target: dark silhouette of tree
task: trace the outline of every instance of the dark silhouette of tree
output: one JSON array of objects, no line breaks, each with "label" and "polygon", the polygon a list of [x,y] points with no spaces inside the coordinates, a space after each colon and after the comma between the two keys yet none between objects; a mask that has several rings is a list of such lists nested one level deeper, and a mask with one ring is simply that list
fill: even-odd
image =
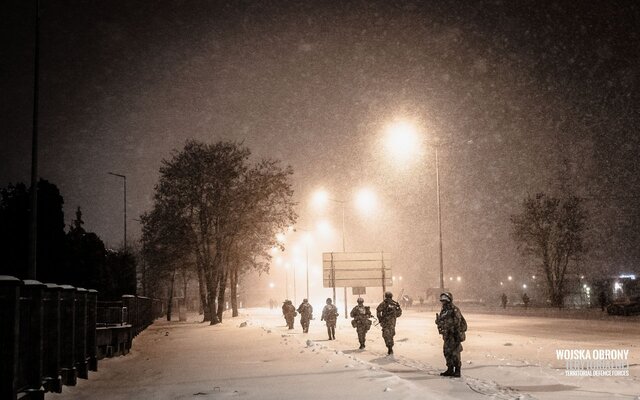
[{"label": "dark silhouette of tree", "polygon": [[249,164],[250,150],[240,144],[231,142],[219,142],[211,145],[189,140],[182,151],[176,152],[170,160],[164,160],[160,172],[160,179],[155,189],[154,209],[172,210],[159,223],[185,228],[185,238],[179,239],[192,252],[197,268],[201,303],[205,312],[205,319],[214,324],[221,321],[225,292],[230,276],[237,280],[238,274],[232,272],[233,247],[242,244],[242,251],[249,252],[252,256],[269,258],[266,250],[276,245],[275,235],[295,223],[296,218],[289,179],[293,172],[290,167],[282,168],[277,161],[266,160],[253,165]]},{"label": "dark silhouette of tree", "polygon": [[[43,282],[60,282],[60,273],[66,262],[66,244],[63,208],[63,199],[56,185],[40,178],[38,185],[38,210],[37,263],[36,278]],[[21,279],[27,279],[29,231],[30,190],[23,183],[19,183],[0,190],[0,249],[3,259],[0,273],[15,276]]]},{"label": "dark silhouette of tree", "polygon": [[67,234],[68,252],[68,261],[66,271],[62,281],[78,287],[90,288],[98,290],[102,299],[103,294],[102,292],[108,285],[109,278],[106,269],[106,251],[105,246],[101,239],[94,233],[85,231],[80,206],[76,211],[76,217],[73,221]]},{"label": "dark silhouette of tree", "polygon": [[153,210],[141,216],[142,230],[142,255],[145,260],[145,278],[144,286],[154,297],[168,297],[167,320],[171,320],[172,308],[172,299],[174,295],[176,274],[179,270],[183,275],[184,290],[186,295],[186,276],[194,263],[192,247],[186,221],[178,215],[174,204],[167,202],[161,203],[157,202]]},{"label": "dark silhouette of tree", "polygon": [[512,233],[520,251],[526,256],[533,257],[538,263],[538,269],[546,279],[546,286],[552,305],[562,308],[566,289],[565,285],[567,274],[585,251],[584,238],[587,228],[587,213],[583,205],[583,199],[570,194],[562,198],[551,197],[543,193],[539,193],[532,197],[528,197],[523,201],[521,214],[511,215]]},{"label": "dark silhouette of tree", "polygon": [[117,250],[107,249],[105,261],[105,272],[100,283],[102,286],[96,289],[102,294],[101,298],[107,300],[119,300],[124,295],[135,295],[137,287],[136,278],[136,268],[137,264],[134,255],[128,251],[123,249]]}]

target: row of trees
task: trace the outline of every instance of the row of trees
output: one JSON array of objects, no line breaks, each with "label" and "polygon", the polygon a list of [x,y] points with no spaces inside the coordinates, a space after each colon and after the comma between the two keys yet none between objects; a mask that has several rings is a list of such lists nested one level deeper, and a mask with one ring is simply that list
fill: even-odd
[{"label": "row of trees", "polygon": [[250,270],[261,272],[268,270],[270,261],[269,248],[282,245],[276,242],[276,235],[295,223],[297,217],[294,211],[293,192],[289,180],[293,172],[291,167],[284,167],[276,160],[262,160],[252,164],[250,150],[240,143],[230,142],[205,143],[189,140],[182,150],[174,152],[171,158],[162,162],[159,180],[155,187],[153,208],[142,216],[142,250],[148,273],[155,277],[146,281],[152,287],[170,280],[172,289],[178,273],[185,281],[191,270],[197,278],[200,301],[204,314],[204,320],[214,324],[221,322],[228,287],[234,316],[238,316],[237,287],[242,274]]},{"label": "row of trees", "polygon": [[[38,211],[37,262],[37,279],[42,282],[51,282],[99,290],[101,299],[117,299],[123,294],[136,294],[136,261],[134,256],[127,251],[107,249],[101,239],[94,232],[88,232],[84,229],[81,209],[77,208],[75,218],[67,230],[65,226],[63,208],[64,200],[56,185],[41,179],[38,184]],[[20,183],[0,189],[0,251],[3,260],[0,264],[0,274],[15,276],[21,279],[27,279],[30,191],[24,184]]]}]

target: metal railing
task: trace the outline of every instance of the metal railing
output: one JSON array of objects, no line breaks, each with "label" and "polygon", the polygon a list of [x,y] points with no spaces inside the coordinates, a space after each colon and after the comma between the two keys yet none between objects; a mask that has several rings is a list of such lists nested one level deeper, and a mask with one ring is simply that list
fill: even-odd
[{"label": "metal railing", "polygon": [[159,300],[129,295],[123,296],[121,301],[111,302],[98,302],[98,292],[66,285],[44,284],[34,280],[22,280],[9,276],[0,276],[0,399],[43,399],[45,392],[62,392],[62,385],[73,386],[79,379],[88,379],[89,371],[97,371],[98,360],[106,356],[126,354],[131,347],[133,338],[164,313],[164,303]]}]

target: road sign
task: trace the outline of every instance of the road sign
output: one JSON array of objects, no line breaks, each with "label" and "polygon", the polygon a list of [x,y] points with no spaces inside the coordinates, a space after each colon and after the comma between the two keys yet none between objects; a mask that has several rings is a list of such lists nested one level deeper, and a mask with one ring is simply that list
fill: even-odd
[{"label": "road sign", "polygon": [[326,288],[337,287],[387,287],[392,286],[391,257],[390,253],[376,252],[360,252],[356,253],[323,253],[323,285]]},{"label": "road sign", "polygon": [[352,294],[355,295],[362,295],[366,294],[366,287],[352,287]]}]

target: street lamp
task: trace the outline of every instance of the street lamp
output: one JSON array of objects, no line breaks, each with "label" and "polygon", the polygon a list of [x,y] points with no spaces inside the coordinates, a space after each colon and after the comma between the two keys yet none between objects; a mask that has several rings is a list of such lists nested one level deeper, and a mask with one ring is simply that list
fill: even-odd
[{"label": "street lamp", "polygon": [[299,228],[296,229],[304,232],[303,239],[305,246],[306,269],[306,298],[309,299],[309,242],[311,241],[311,237],[310,230]]},{"label": "street lamp", "polygon": [[[326,191],[321,189],[315,192],[313,195],[312,201],[316,207],[322,207],[329,201],[330,201],[340,204],[342,213],[342,252],[346,253],[345,236],[345,201],[331,198]],[[363,188],[358,194],[356,198],[356,205],[364,211],[370,211],[373,207],[375,203],[375,197],[372,191]],[[345,309],[345,318],[348,318],[347,299],[347,289],[345,285],[344,289]],[[335,286],[333,288],[333,301],[336,302],[336,297]]]},{"label": "street lamp", "polygon": [[320,191],[315,192],[313,196],[313,203],[317,206],[321,207],[325,205],[327,201],[331,201],[337,203],[341,205],[342,217],[342,251],[345,252],[345,200],[340,200],[334,199],[329,197],[327,192],[323,190],[318,190]]},{"label": "street lamp", "polygon": [[124,196],[124,208],[123,206],[124,212],[124,249],[126,253],[127,247],[127,219],[126,208],[127,210],[126,203],[126,177],[125,175],[109,172],[107,173],[109,174],[118,177],[122,178],[123,180]]},{"label": "street lamp", "polygon": [[[416,151],[418,142],[418,136],[414,125],[407,122],[397,122],[387,127],[388,134],[386,143],[387,147],[390,151],[392,156],[399,157],[404,157],[408,154]],[[435,151],[436,192],[439,242],[439,277],[440,289],[444,291],[443,256],[441,204],[439,169],[438,146],[438,142],[431,144]]]}]

